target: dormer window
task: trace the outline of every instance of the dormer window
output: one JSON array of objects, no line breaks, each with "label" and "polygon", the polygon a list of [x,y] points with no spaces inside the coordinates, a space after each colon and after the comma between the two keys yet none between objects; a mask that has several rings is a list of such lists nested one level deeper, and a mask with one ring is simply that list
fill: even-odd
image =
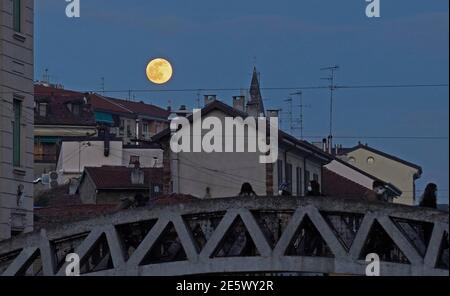
[{"label": "dormer window", "polygon": [[47,103],[40,103],[39,102],[38,107],[39,116],[44,117],[48,116],[47,115]]},{"label": "dormer window", "polygon": [[74,103],[67,103],[66,105],[70,112],[76,116],[79,116],[80,114],[80,104]]}]

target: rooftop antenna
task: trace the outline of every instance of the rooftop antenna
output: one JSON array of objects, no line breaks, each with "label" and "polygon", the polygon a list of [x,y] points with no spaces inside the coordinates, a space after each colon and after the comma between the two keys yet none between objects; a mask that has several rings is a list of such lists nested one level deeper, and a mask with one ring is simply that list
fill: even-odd
[{"label": "rooftop antenna", "polygon": [[105,78],[103,77],[101,77],[101,87],[102,93],[104,96],[105,88]]},{"label": "rooftop antenna", "polygon": [[292,95],[298,95],[299,99],[299,104],[297,105],[299,108],[300,113],[299,116],[299,123],[300,135],[300,139],[303,140],[304,121],[303,112],[304,110],[302,109],[311,107],[311,105],[307,105],[303,104],[303,95],[302,91],[299,91],[294,93],[290,94]]},{"label": "rooftop antenna", "polygon": [[336,89],[335,80],[335,73],[339,68],[338,64],[334,66],[326,67],[319,69],[322,71],[329,71],[330,75],[328,77],[322,78],[320,79],[327,80],[330,82],[329,86],[328,86],[330,90],[330,111],[329,134],[329,138],[332,138],[333,126],[332,121],[333,123],[333,94]]},{"label": "rooftop antenna", "polygon": [[50,79],[49,80],[49,76],[48,72],[49,72],[48,68],[45,68],[43,75],[43,82],[48,84]]},{"label": "rooftop antenna", "polygon": [[288,103],[288,109],[287,113],[289,122],[289,130],[292,136],[292,134],[294,129],[293,122],[293,101],[292,97],[289,97],[283,101]]}]

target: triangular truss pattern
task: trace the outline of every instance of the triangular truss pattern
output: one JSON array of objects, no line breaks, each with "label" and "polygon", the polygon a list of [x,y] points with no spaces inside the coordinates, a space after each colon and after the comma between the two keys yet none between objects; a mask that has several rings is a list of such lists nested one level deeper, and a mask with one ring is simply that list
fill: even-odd
[{"label": "triangular truss pattern", "polygon": [[433,223],[417,221],[405,219],[391,217],[391,219],[398,228],[406,237],[409,241],[415,248],[422,257],[426,256],[425,255],[430,241],[434,226]]},{"label": "triangular truss pattern", "polygon": [[7,269],[10,265],[19,255],[22,251],[21,248],[20,250],[16,250],[0,256],[0,275],[2,275]]},{"label": "triangular truss pattern", "polygon": [[436,264],[436,268],[445,269],[449,270],[449,233],[446,231],[444,231],[441,241],[438,258]]},{"label": "triangular truss pattern", "polygon": [[293,215],[294,211],[253,211],[252,213],[255,218],[265,237],[267,241],[272,249],[275,247]]},{"label": "triangular truss pattern", "polygon": [[164,230],[141,261],[139,265],[145,265],[162,263],[169,262],[182,261],[187,260],[187,256],[179,237],[173,223],[169,222],[166,226]]},{"label": "triangular truss pattern", "polygon": [[306,256],[317,257],[315,256],[324,257],[335,257],[331,250],[314,224],[308,216],[304,215],[303,219],[297,229],[286,250],[285,255],[290,256]]},{"label": "triangular truss pattern", "polygon": [[414,216],[416,209],[386,205],[378,210],[377,206],[349,208],[346,204],[335,207],[318,199],[306,200],[259,198],[254,201],[242,200],[238,203],[223,201],[197,207],[184,206],[136,212],[128,211],[116,216],[106,217],[100,223],[88,221],[57,231],[34,233],[19,239],[0,243],[0,274],[5,276],[22,275],[65,275],[67,263],[64,258],[70,253],[79,255],[81,266],[80,270],[83,275],[178,275],[215,273],[302,272],[357,274],[365,274],[365,260],[368,253],[376,253],[382,262],[381,275],[448,275],[448,218],[441,213],[433,211],[428,214],[420,210],[420,215]]},{"label": "triangular truss pattern", "polygon": [[80,266],[80,273],[83,274],[96,272],[110,269],[114,268],[113,262],[111,254],[111,251],[109,247],[107,238],[104,232],[97,240],[93,245],[85,256],[81,259]]},{"label": "triangular truss pattern", "polygon": [[187,215],[183,217],[184,221],[185,221],[194,241],[196,247],[198,251],[202,251],[207,242],[211,237],[214,232],[225,214],[225,212],[216,212],[202,215]]},{"label": "triangular truss pattern", "polygon": [[157,220],[153,219],[151,220],[147,220],[124,224],[118,225],[115,227],[120,240],[122,249],[124,253],[125,260],[127,260],[134,252],[138,247],[155,224]]},{"label": "triangular truss pattern", "polygon": [[28,259],[25,263],[18,271],[15,275],[18,276],[42,276],[43,274],[43,266],[40,249],[36,249],[36,250]]},{"label": "triangular truss pattern", "polygon": [[327,223],[348,253],[358,232],[364,217],[364,214],[360,214],[337,212],[321,212],[322,215]]},{"label": "triangular truss pattern", "polygon": [[378,255],[381,261],[409,264],[410,263],[408,259],[405,255],[395,243],[389,235],[380,224],[377,220],[374,219],[359,257],[360,260],[365,260],[367,254],[374,253]]},{"label": "triangular truss pattern", "polygon": [[216,248],[211,257],[230,257],[253,256],[261,256],[245,224],[240,216],[237,216],[223,237],[221,241]]},{"label": "triangular truss pattern", "polygon": [[66,256],[71,253],[74,253],[75,251],[87,237],[89,233],[83,233],[51,241],[50,244],[52,251],[54,255],[54,264],[56,268],[55,270],[59,270],[65,263]]}]

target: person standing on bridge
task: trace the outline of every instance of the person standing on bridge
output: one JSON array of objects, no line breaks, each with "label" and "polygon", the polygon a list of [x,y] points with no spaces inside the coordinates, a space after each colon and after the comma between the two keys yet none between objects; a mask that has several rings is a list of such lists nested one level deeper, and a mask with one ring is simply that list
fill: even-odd
[{"label": "person standing on bridge", "polygon": [[[437,185],[433,183],[429,183],[426,187],[422,196],[422,198],[419,204],[420,208],[421,207],[436,209],[437,207]],[[430,241],[433,229],[433,225],[426,222],[423,226],[423,233],[425,242],[429,242]]]},{"label": "person standing on bridge", "polygon": [[372,184],[373,190],[369,190],[365,193],[364,198],[367,201],[377,201],[388,202],[389,200],[388,196],[387,195],[385,185],[382,181],[378,180],[374,180],[373,185]]},{"label": "person standing on bridge", "polygon": [[239,195],[240,197],[247,196],[251,197],[255,197],[257,196],[252,187],[250,183],[246,182],[242,184],[241,189]]},{"label": "person standing on bridge", "polygon": [[426,187],[423,195],[421,200],[419,204],[420,207],[426,207],[436,209],[437,207],[437,185],[434,183],[429,183]]}]

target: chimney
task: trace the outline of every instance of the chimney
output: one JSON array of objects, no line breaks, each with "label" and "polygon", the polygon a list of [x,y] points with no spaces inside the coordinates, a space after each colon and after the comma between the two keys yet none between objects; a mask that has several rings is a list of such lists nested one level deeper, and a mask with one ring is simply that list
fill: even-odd
[{"label": "chimney", "polygon": [[239,95],[241,96],[233,96],[233,108],[243,112],[247,111],[245,109],[245,96]]},{"label": "chimney", "polygon": [[215,95],[204,95],[204,104],[205,106],[214,101],[215,101],[217,96]]},{"label": "chimney", "polygon": [[175,111],[176,115],[179,116],[186,117],[192,113],[187,109],[186,105],[181,105],[179,109],[180,110]]},{"label": "chimney", "polygon": [[278,119],[279,115],[279,110],[277,109],[268,109],[267,112],[267,116],[270,117],[277,117]]},{"label": "chimney", "polygon": [[135,162],[135,167],[132,169],[131,174],[131,183],[134,185],[143,185],[144,183],[144,173],[140,167],[140,163],[139,162]]},{"label": "chimney", "polygon": [[322,149],[325,153],[328,149],[327,148],[327,139],[325,138],[323,138],[322,143]]},{"label": "chimney", "polygon": [[328,153],[331,154],[332,154],[332,146],[333,148],[332,143],[332,137],[330,134],[328,137]]}]

